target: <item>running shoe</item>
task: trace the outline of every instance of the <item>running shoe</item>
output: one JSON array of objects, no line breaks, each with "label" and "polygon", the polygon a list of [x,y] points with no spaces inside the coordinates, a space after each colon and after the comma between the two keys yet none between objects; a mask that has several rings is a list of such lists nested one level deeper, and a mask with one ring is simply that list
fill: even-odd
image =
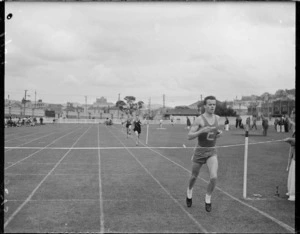
[{"label": "running shoe", "polygon": [[211,212],[212,207],[211,204],[212,203],[206,203],[205,201],[205,208],[207,212]]},{"label": "running shoe", "polygon": [[187,196],[186,198],[186,201],[187,207],[191,207],[192,205],[192,197],[190,200]]}]

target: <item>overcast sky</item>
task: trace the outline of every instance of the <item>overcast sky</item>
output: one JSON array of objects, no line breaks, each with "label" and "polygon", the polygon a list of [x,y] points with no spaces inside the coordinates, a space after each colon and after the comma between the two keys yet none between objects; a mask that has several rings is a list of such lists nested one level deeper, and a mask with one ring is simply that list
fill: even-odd
[{"label": "overcast sky", "polygon": [[137,101],[141,101],[162,104],[164,93],[166,106],[189,105],[199,100],[200,96],[215,95],[218,100],[224,101],[251,94],[260,95],[265,92],[275,93],[278,89],[295,89],[295,2],[242,2],[238,3],[194,2],[127,3],[93,2],[5,2],[6,14],[13,13],[13,18],[5,21],[6,43],[5,89],[5,98],[10,94],[10,99],[21,100],[24,96],[26,90],[33,102],[35,98],[52,103],[78,102],[84,104],[86,95],[89,104],[93,103],[97,97],[105,96],[109,102],[117,102],[119,92],[122,100],[125,96],[135,96]]}]

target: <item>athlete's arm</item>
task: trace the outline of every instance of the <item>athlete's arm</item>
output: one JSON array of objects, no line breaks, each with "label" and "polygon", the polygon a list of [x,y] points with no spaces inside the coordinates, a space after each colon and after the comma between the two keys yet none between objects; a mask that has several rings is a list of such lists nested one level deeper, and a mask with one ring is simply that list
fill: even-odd
[{"label": "athlete's arm", "polygon": [[204,127],[202,127],[204,124],[203,120],[200,117],[196,119],[193,124],[188,134],[188,139],[191,140],[197,137],[198,137],[198,135],[202,133],[211,131],[214,127],[208,127],[210,126]]}]

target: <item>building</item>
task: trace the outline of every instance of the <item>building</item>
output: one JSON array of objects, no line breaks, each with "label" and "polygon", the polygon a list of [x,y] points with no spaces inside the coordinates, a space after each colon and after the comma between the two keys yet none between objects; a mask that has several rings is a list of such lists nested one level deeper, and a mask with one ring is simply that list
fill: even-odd
[{"label": "building", "polygon": [[40,109],[45,109],[46,105],[42,100],[43,99],[39,99],[35,106],[35,108]]},{"label": "building", "polygon": [[92,107],[106,107],[111,106],[109,107],[115,106],[115,103],[107,102],[107,99],[103,97],[99,98],[96,98],[96,102],[93,103]]}]

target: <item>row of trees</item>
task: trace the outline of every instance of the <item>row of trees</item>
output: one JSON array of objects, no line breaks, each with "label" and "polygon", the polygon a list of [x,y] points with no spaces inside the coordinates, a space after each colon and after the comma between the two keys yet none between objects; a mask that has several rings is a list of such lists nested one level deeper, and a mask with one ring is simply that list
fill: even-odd
[{"label": "row of trees", "polygon": [[[125,102],[122,100],[117,101],[116,103],[116,107],[118,107],[120,111],[122,111],[127,114],[131,114],[134,112],[140,113],[140,109],[143,107],[144,103],[143,101],[134,102],[137,100],[134,96],[127,96],[123,99],[127,102]],[[226,102],[221,102],[217,100],[216,112],[214,112],[218,115],[223,116],[236,116],[236,112],[231,108],[228,108]],[[203,101],[202,101],[197,104],[199,114],[201,109],[201,113],[205,112],[204,111],[204,105]],[[175,109],[191,109],[187,106],[176,106]],[[146,116],[150,114],[145,114],[145,115]]]},{"label": "row of trees", "polygon": [[[125,102],[122,100],[117,101],[116,106],[117,107],[122,111],[127,114],[133,114],[131,113],[136,112],[139,114],[140,109],[143,107],[144,103],[145,102],[141,101],[136,102],[135,103],[136,99],[134,96],[127,96],[123,99],[127,102]],[[281,89],[276,91],[274,95],[271,94],[266,92],[262,94],[259,98],[263,99],[264,100],[274,98],[287,98],[289,94],[291,94],[295,95],[295,89],[287,90],[288,89]],[[227,106],[227,102],[221,102],[217,100],[216,111],[214,112],[218,115],[223,116],[236,116],[236,112],[231,108]],[[198,111],[199,113],[203,113],[204,111],[204,104],[202,100],[200,103],[199,101],[197,105]],[[187,106],[176,106],[175,109],[189,109],[189,107]]]}]

